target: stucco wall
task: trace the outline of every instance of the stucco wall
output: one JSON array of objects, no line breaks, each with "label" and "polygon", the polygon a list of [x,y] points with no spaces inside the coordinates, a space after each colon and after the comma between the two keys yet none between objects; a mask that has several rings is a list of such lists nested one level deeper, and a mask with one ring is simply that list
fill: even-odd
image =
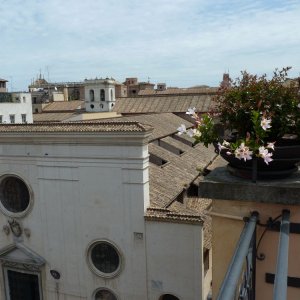
[{"label": "stucco wall", "polygon": [[198,225],[182,224],[146,221],[146,239],[148,287],[148,300],[158,300],[161,295],[168,293],[177,297],[181,300],[188,300],[203,299],[202,288],[202,226]]},{"label": "stucco wall", "polygon": [[[46,259],[46,264],[41,273],[43,281],[44,299],[51,300],[57,299],[57,287],[59,292],[59,299],[91,299],[93,292],[100,287],[107,287],[117,295],[119,300],[134,299],[145,299],[146,289],[146,272],[145,241],[134,239],[134,232],[145,234],[144,227],[144,199],[147,206],[148,199],[147,146],[131,146],[113,145],[87,145],[61,143],[37,144],[33,145],[20,142],[21,144],[5,144],[0,147],[0,176],[4,174],[16,174],[25,181],[32,190],[33,196],[32,210],[25,217],[18,219],[22,227],[30,229],[32,235],[28,238],[23,234],[18,240],[41,256]],[[106,239],[116,245],[120,251],[122,259],[122,268],[120,274],[111,279],[105,279],[94,274],[90,269],[87,263],[87,249],[89,244],[96,239]],[[0,249],[11,243],[16,239],[11,232],[8,236],[1,230],[0,235]],[[58,270],[61,274],[61,279],[56,281],[50,276],[49,269]],[[0,212],[0,228],[7,224],[9,217]],[[4,299],[3,277],[1,279],[0,298]]]}]

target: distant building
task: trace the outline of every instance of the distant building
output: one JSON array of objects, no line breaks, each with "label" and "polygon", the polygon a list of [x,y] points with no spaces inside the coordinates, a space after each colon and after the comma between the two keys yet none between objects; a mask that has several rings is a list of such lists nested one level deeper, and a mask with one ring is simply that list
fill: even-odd
[{"label": "distant building", "polygon": [[23,92],[15,92],[11,93],[5,92],[0,92],[0,123],[14,124],[15,123],[33,123],[32,111],[31,94]]},{"label": "distant building", "polygon": [[165,91],[167,89],[166,84],[167,83],[157,83],[157,90],[160,91]]},{"label": "distant building", "polygon": [[221,83],[220,84],[221,87],[230,87],[231,83],[231,79],[230,78],[229,73],[224,73],[223,75],[223,79]]},{"label": "distant building", "polygon": [[124,84],[116,82],[115,87],[115,96],[116,98],[127,97],[128,93],[127,92],[127,86]]},{"label": "distant building", "polygon": [[129,97],[133,97],[138,95],[141,90],[154,90],[154,88],[155,84],[148,82],[138,82],[138,79],[136,78],[126,78],[124,85],[126,85],[127,89],[127,96]]},{"label": "distant building", "polygon": [[87,112],[107,112],[112,111],[115,104],[115,86],[116,80],[107,78],[105,79],[93,79],[84,81],[85,99],[85,106]]},{"label": "distant building", "polygon": [[39,78],[34,81],[28,86],[29,92],[33,93],[33,104],[38,104],[47,102],[58,101],[67,101],[80,100],[84,100],[84,82],[47,82],[40,74]]},{"label": "distant building", "polygon": [[0,77],[0,92],[7,92],[6,84],[8,81],[4,79],[1,79]]}]

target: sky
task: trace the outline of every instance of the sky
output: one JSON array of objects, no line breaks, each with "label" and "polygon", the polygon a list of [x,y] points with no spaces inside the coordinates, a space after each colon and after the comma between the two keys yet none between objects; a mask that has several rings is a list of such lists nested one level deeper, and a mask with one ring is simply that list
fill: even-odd
[{"label": "sky", "polygon": [[188,87],[198,85],[218,86],[224,72],[228,72],[232,78],[238,77],[243,69],[251,73],[272,75],[273,69],[292,66],[289,77],[300,76],[300,0],[227,0],[109,0],[0,0],[0,77],[9,80],[8,89],[16,91],[27,90],[29,84],[41,73],[45,79],[52,82],[69,81],[78,81],[98,77],[112,77],[121,82],[127,77],[138,77],[140,81],[164,82],[169,86]]}]

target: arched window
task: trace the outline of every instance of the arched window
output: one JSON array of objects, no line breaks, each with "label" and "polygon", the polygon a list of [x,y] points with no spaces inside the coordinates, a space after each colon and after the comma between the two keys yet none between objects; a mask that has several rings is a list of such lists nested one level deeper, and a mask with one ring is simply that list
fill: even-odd
[{"label": "arched window", "polygon": [[94,90],[90,90],[89,93],[90,97],[90,101],[93,102],[94,100]]},{"label": "arched window", "polygon": [[101,101],[105,101],[105,91],[106,90],[102,89],[100,91],[100,99]]},{"label": "arched window", "polygon": [[180,299],[175,296],[170,294],[165,294],[163,295],[158,299],[161,300],[178,300]]}]

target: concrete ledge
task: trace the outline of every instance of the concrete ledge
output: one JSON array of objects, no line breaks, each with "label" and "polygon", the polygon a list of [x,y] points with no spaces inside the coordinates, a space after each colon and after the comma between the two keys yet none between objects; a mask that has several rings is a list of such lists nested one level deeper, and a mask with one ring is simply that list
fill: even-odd
[{"label": "concrete ledge", "polygon": [[[224,200],[255,201],[265,203],[291,204],[300,205],[300,170],[286,179],[257,181],[256,183],[252,183],[250,180],[242,179],[233,176],[228,173],[226,165],[224,167],[224,162],[216,162],[210,173],[204,177],[204,180],[199,183],[199,197]],[[217,158],[219,161],[221,158]]]}]

